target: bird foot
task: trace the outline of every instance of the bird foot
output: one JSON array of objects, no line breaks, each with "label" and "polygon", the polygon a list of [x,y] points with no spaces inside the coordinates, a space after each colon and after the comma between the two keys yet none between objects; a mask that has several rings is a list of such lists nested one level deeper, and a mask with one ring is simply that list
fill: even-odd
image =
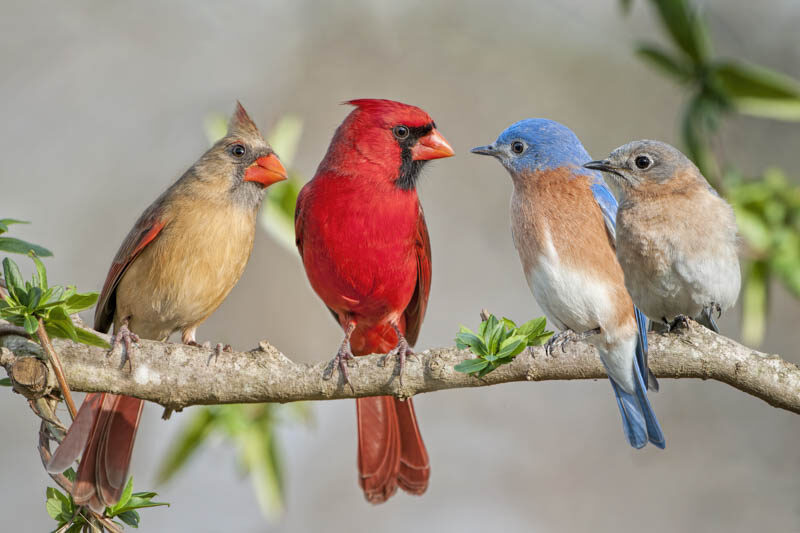
[{"label": "bird foot", "polygon": [[717,319],[721,318],[721,305],[715,302],[711,302],[708,306],[704,307],[701,313],[704,318],[713,331],[719,333],[719,328],[713,316],[716,311]]},{"label": "bird foot", "polygon": [[598,327],[579,333],[569,329],[561,331],[550,338],[545,345],[545,349],[548,356],[555,357],[554,350],[560,346],[562,353],[566,352],[565,346],[567,342],[581,342],[592,336],[599,334],[602,328]]},{"label": "bird foot", "polygon": [[347,361],[355,359],[349,345],[349,334],[347,334],[340,347],[335,357],[332,359],[327,371],[323,375],[323,380],[329,380],[332,378],[334,371],[338,368],[343,378],[344,384],[348,385],[353,393],[355,392],[352,384],[349,379]]},{"label": "bird foot", "polygon": [[674,330],[688,329],[689,325],[689,318],[684,315],[677,315],[672,322],[668,321],[665,316],[662,319],[667,327],[667,332],[670,333]]},{"label": "bird foot", "polygon": [[[207,364],[211,362],[211,358],[213,357],[215,364],[220,356],[223,352],[232,352],[232,348],[229,344],[217,343],[214,349],[214,353],[208,360]],[[201,344],[194,340],[190,340],[185,343],[187,345],[207,349],[211,349],[211,344],[209,340]]]},{"label": "bird foot", "polygon": [[385,366],[387,359],[393,356],[397,358],[399,365],[399,380],[401,387],[403,384],[403,373],[406,359],[416,355],[415,353],[408,343],[404,335],[402,334],[397,326],[393,325],[393,326],[398,336],[398,341],[395,347],[381,359],[380,366]]},{"label": "bird foot", "polygon": [[128,362],[131,372],[132,370],[132,355],[134,344],[139,343],[140,338],[128,328],[127,321],[125,321],[112,337],[111,340],[111,349],[109,350],[109,354],[113,353],[117,346],[122,345],[124,346],[124,350],[123,354],[124,358],[121,366],[124,367],[126,361]]}]

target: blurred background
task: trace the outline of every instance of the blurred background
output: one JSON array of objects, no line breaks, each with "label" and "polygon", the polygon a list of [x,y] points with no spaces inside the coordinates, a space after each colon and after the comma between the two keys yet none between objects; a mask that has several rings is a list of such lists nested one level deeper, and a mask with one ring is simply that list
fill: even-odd
[{"label": "blurred background", "polygon": [[[469,155],[468,148],[493,141],[503,128],[524,117],[550,117],[571,127],[595,158],[634,138],[660,139],[708,156],[704,137],[691,147],[683,111],[703,93],[694,132],[714,133],[711,179],[731,197],[741,189],[734,167],[744,176],[762,176],[768,166],[783,168],[790,181],[772,177],[779,201],[796,188],[800,123],[753,117],[758,114],[792,118],[791,109],[739,114],[678,68],[654,69],[634,53],[643,40],[681,57],[693,54],[664,29],[663,12],[644,0],[636,1],[627,15],[618,0],[527,1],[505,2],[168,2],[0,2],[0,216],[31,220],[31,226],[14,226],[14,235],[51,248],[55,256],[46,260],[51,281],[99,291],[114,252],[142,210],[208,147],[209,117],[231,113],[238,98],[265,134],[288,115],[299,138],[291,168],[300,181],[313,175],[335,129],[350,110],[338,103],[356,97],[389,97],[425,108],[457,152],[456,157],[428,165],[419,187],[433,246],[433,285],[418,349],[451,345],[460,323],[476,327],[481,307],[522,322],[541,313],[527,289],[508,230],[509,177],[496,161]],[[382,507],[367,505],[357,484],[355,410],[353,401],[318,402],[298,408],[269,409],[269,444],[279,453],[281,477],[267,471],[258,492],[240,464],[238,442],[215,432],[167,484],[155,483],[159,466],[197,407],[160,421],[161,408],[147,405],[131,468],[137,490],[156,490],[172,507],[144,510],[141,527],[148,531],[543,531],[789,531],[800,531],[800,418],[716,382],[663,380],[652,400],[668,439],[667,449],[632,450],[625,442],[609,383],[603,381],[531,383],[434,393],[415,398],[420,425],[433,464],[430,488],[422,498],[399,493]],[[342,334],[308,284],[296,253],[261,228],[247,271],[228,299],[199,331],[198,338],[247,350],[265,338],[295,360],[316,361],[333,356]],[[800,78],[800,4],[794,0],[707,0],[694,3],[712,36],[714,56],[742,59]],[[35,450],[39,423],[19,396],[5,395],[0,404],[0,531],[37,532],[54,529],[45,509],[45,487],[51,484]],[[752,237],[742,251],[778,275],[753,275],[752,306],[768,298],[769,320],[747,332],[749,342],[764,338],[760,349],[800,363],[800,306],[792,294],[792,267],[772,270],[769,245]],[[722,317],[722,333],[741,340],[741,306]],[[282,494],[267,484],[282,482]]]}]

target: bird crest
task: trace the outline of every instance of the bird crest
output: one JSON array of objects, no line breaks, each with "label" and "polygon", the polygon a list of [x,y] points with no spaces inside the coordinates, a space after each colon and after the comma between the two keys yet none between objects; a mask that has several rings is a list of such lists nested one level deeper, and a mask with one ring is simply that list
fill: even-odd
[{"label": "bird crest", "polygon": [[228,135],[244,135],[262,137],[257,127],[239,101],[237,100],[235,112],[231,118],[228,127]]}]

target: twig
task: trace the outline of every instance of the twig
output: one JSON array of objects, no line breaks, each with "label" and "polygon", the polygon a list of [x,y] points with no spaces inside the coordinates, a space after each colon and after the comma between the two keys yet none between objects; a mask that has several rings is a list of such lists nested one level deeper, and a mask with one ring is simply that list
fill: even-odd
[{"label": "twig", "polygon": [[72,421],[76,418],[77,412],[64,372],[60,359],[53,346],[44,326],[43,320],[40,317],[38,324],[37,335],[45,352],[49,359],[55,373],[61,392],[69,411]]}]

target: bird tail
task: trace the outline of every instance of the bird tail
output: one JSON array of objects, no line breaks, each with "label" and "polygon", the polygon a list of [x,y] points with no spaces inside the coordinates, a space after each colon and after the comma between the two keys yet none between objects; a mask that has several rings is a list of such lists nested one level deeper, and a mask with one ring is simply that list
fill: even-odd
[{"label": "bird tail", "polygon": [[658,421],[647,396],[646,387],[638,362],[634,360],[635,389],[634,394],[630,394],[623,390],[614,380],[610,379],[619,407],[625,434],[631,446],[638,449],[644,447],[648,441],[657,447],[663,449],[665,448],[665,439]]},{"label": "bird tail", "polygon": [[105,393],[88,394],[66,436],[53,455],[47,466],[47,472],[59,473],[69,468],[79,455],[83,454],[78,469],[72,495],[76,504],[89,506],[95,512],[102,513],[105,507],[115,504],[119,499],[125,487],[135,438],[143,407],[144,401],[136,398]]},{"label": "bird tail", "polygon": [[[411,494],[420,495],[426,491],[430,474],[429,458],[418,427],[412,399],[401,400],[388,396],[357,398],[358,455],[359,483],[368,501],[375,504],[384,502],[394,494],[398,487]],[[397,337],[392,329],[384,330],[378,339],[374,331],[366,332],[367,343],[355,339],[353,343],[359,348],[354,350],[354,355],[366,355],[372,353],[386,353],[396,345]]]}]

